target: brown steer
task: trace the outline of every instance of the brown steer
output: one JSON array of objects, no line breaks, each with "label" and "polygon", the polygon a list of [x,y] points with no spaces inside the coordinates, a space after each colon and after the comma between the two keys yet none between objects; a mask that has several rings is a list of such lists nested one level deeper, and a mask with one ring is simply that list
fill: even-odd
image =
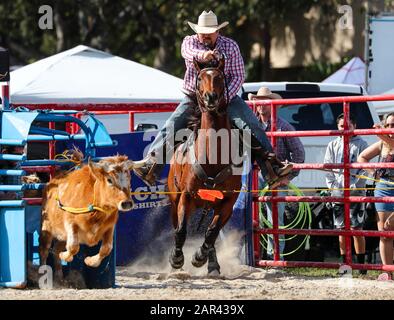
[{"label": "brown steer", "polygon": [[86,257],[84,263],[91,267],[98,267],[103,259],[110,254],[113,246],[113,238],[114,230],[118,217],[118,211],[130,211],[133,207],[133,202],[131,198],[130,183],[130,170],[131,170],[144,164],[128,160],[127,156],[114,156],[96,163],[90,162],[79,169],[67,174],[57,176],[48,183],[44,191],[42,209],[42,222],[39,248],[41,264],[46,264],[49,249],[53,239],[58,240],[54,246],[55,268],[57,275],[61,274],[61,266],[59,258],[67,262],[72,261],[74,255],[78,253],[80,244],[85,244],[92,247],[102,240],[101,246],[98,254]]}]

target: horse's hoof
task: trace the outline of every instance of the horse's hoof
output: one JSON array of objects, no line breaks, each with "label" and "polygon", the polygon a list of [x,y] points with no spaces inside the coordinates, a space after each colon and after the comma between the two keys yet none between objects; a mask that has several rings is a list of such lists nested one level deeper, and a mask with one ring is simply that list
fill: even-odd
[{"label": "horse's hoof", "polygon": [[215,270],[208,271],[208,277],[217,278],[220,276],[220,271],[217,269],[213,269]]},{"label": "horse's hoof", "polygon": [[171,264],[172,268],[177,269],[181,269],[184,264],[184,256],[182,252],[183,251],[178,252],[178,257],[176,254],[176,250],[174,249],[171,253],[169,260],[170,264]]},{"label": "horse's hoof", "polygon": [[199,249],[193,256],[191,262],[193,266],[198,268],[203,266],[207,261],[208,259],[208,255],[202,255]]}]

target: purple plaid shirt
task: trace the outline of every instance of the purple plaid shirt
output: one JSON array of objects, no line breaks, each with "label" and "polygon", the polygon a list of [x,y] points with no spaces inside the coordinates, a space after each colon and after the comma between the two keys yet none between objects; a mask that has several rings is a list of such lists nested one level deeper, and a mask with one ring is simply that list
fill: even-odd
[{"label": "purple plaid shirt", "polygon": [[[224,72],[226,76],[227,83],[230,100],[235,96],[236,96],[244,81],[245,75],[244,63],[237,43],[233,40],[223,36],[219,35],[216,42],[215,48],[221,53],[225,55],[225,68]],[[183,41],[181,49],[182,57],[185,59],[186,69],[183,85],[183,89],[188,92],[195,92],[195,86],[197,73],[193,64],[193,57],[197,59],[197,61],[201,61],[203,53],[210,49],[200,42],[196,34],[191,36],[186,36]]]},{"label": "purple plaid shirt", "polygon": [[[278,137],[275,151],[278,159],[283,162],[283,161],[287,160],[294,163],[304,163],[305,159],[305,152],[304,147],[299,137]],[[282,118],[278,117],[277,120],[277,131],[295,131],[295,129],[292,125]],[[293,172],[289,175],[293,178],[299,174],[299,170],[293,170]],[[271,126],[269,120],[265,131],[270,131]]]}]

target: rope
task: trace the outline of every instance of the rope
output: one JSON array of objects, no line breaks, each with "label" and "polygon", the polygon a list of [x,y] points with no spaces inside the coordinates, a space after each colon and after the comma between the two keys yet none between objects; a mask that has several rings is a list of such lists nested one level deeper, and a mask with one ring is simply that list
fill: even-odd
[{"label": "rope", "polygon": [[91,212],[95,211],[99,211],[105,213],[107,213],[108,212],[99,207],[92,205],[92,204],[87,206],[86,208],[79,208],[69,207],[63,206],[57,196],[56,199],[56,200],[60,209],[67,212],[78,215],[79,214],[91,213]]},{"label": "rope", "polygon": [[58,194],[55,199],[57,201],[58,207],[62,210],[76,215],[81,214],[90,213],[94,211],[100,211],[98,212],[108,213],[107,211],[99,207],[94,205],[95,201],[95,195],[94,188],[96,184],[97,181],[96,181],[93,187],[93,203],[84,208],[78,208],[65,206],[64,207],[60,201]]},{"label": "rope", "polygon": [[[60,162],[71,162],[75,164],[75,166],[79,166],[82,164],[83,160],[83,156],[77,160],[73,159],[74,153],[70,155],[69,153],[70,151],[73,152],[72,150],[65,150],[64,152],[55,156],[54,159],[59,161]],[[75,149],[74,151],[75,151],[78,155],[79,151]]]},{"label": "rope", "polygon": [[[308,229],[312,228],[311,227],[312,219],[312,215],[309,203],[304,202],[300,202],[299,205],[297,214],[293,221],[287,225],[279,226],[279,229],[292,229],[301,223],[302,218],[303,220],[300,229],[303,229],[308,220]],[[261,202],[259,205],[259,219],[260,223],[272,229],[272,224],[265,217],[263,211],[263,205]],[[309,240],[310,236],[308,235],[304,235],[304,238],[297,248],[289,252],[285,253],[281,253],[280,256],[285,256],[290,255],[294,253],[304,246],[305,242]],[[264,241],[260,241],[260,245],[266,250],[268,251],[268,244],[269,238],[273,238],[273,235],[266,234],[261,234],[261,239]],[[303,196],[304,194],[293,184],[291,183],[288,185],[289,189],[287,190],[279,190],[281,191],[294,192],[298,196]],[[267,185],[258,195],[263,196],[270,191]],[[288,238],[278,239],[282,242],[291,240],[300,235],[294,235]]]},{"label": "rope", "polygon": [[[381,188],[367,187],[363,187],[361,188],[298,188],[296,189],[302,192],[331,191],[343,191],[347,190],[351,191],[360,190],[393,190],[394,187]],[[191,194],[194,192],[178,191],[141,191],[137,192],[131,192],[132,195],[146,195],[155,194],[159,195],[180,194],[184,193],[187,194]],[[221,192],[226,193],[259,193],[265,189],[259,189],[251,190],[220,190]],[[290,192],[291,190],[272,189],[268,189],[268,191],[272,192],[276,191],[277,192]],[[381,181],[384,183],[386,181]]]}]

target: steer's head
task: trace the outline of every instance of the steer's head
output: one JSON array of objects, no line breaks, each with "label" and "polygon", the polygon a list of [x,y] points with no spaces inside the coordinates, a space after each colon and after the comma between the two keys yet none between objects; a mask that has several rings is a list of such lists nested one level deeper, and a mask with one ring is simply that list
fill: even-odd
[{"label": "steer's head", "polygon": [[91,174],[96,178],[95,194],[96,204],[103,207],[115,207],[120,211],[128,211],[132,209],[134,204],[131,195],[130,184],[131,186],[131,180],[130,171],[138,166],[133,161],[128,160],[127,156],[118,156],[110,157],[100,161],[101,162],[95,163],[89,161],[89,166]]}]

